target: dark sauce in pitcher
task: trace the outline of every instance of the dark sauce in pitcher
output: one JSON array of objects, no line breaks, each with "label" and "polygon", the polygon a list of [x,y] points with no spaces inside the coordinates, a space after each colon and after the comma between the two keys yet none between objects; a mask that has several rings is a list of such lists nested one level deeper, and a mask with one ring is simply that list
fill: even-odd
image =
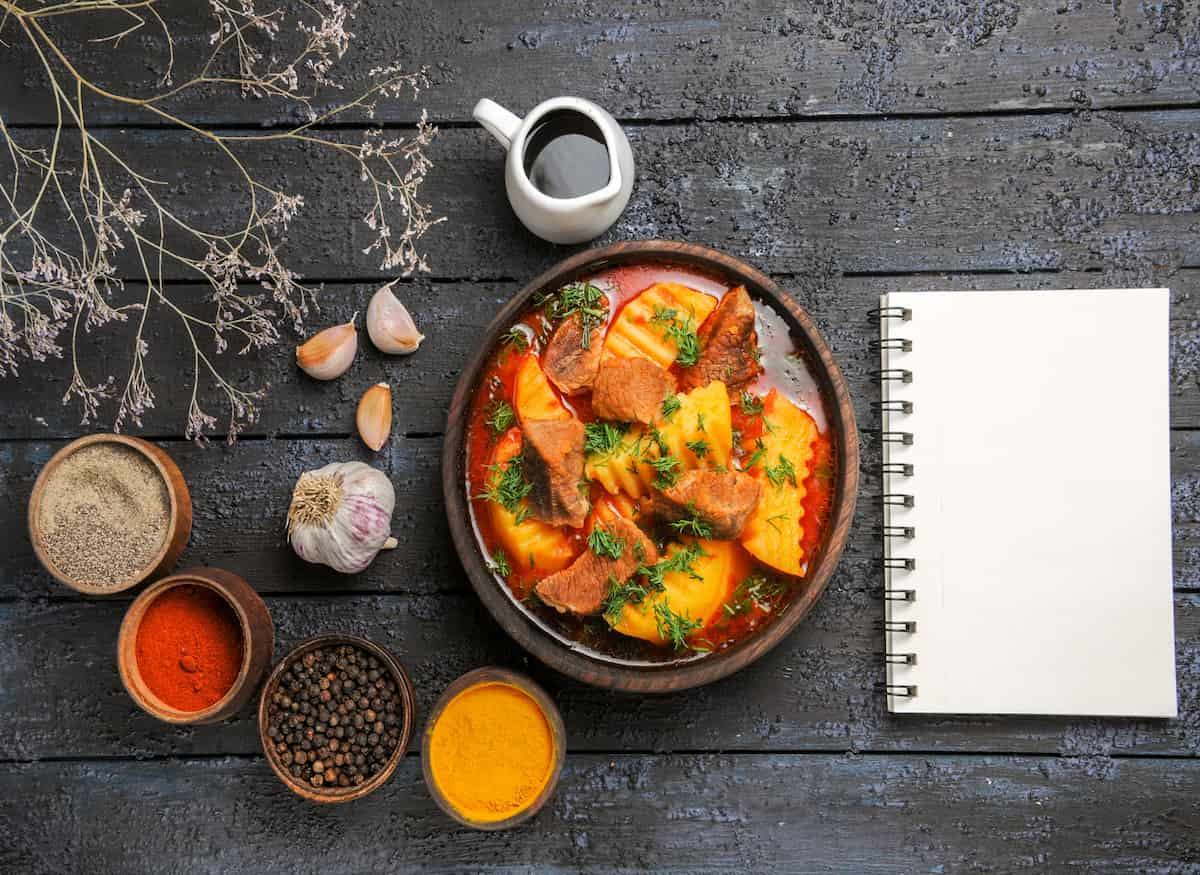
[{"label": "dark sauce in pitcher", "polygon": [[574,198],[602,189],[609,181],[610,158],[602,131],[587,115],[571,110],[555,110],[541,118],[527,137],[523,162],[526,175],[538,190],[553,198]]}]

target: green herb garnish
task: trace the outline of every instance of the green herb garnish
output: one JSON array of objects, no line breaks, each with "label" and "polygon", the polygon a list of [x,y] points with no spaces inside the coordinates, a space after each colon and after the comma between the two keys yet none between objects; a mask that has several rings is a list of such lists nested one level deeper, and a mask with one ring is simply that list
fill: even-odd
[{"label": "green herb garnish", "polygon": [[779,526],[778,521],[788,519],[788,513],[780,513],[767,518],[766,523],[772,527],[777,532],[782,533],[782,530]]},{"label": "green herb garnish", "polygon": [[785,481],[790,481],[793,486],[798,486],[796,471],[793,464],[784,456],[780,453],[778,466],[765,466],[764,470],[770,482],[778,489],[782,487]]},{"label": "green herb garnish", "polygon": [[763,411],[764,407],[761,399],[743,390],[740,395],[740,405],[742,413],[747,416],[751,416],[760,415]]},{"label": "green herb garnish", "polygon": [[755,449],[744,465],[742,470],[749,470],[757,465],[766,456],[766,449],[761,437],[755,441]]},{"label": "green herb garnish", "polygon": [[668,599],[664,599],[654,605],[656,626],[660,637],[671,642],[676,650],[681,650],[687,646],[687,636],[701,627],[701,622],[675,612],[670,608]]},{"label": "green herb garnish", "polygon": [[541,308],[551,320],[557,321],[565,319],[575,314],[579,314],[582,332],[581,346],[584,350],[590,348],[592,330],[601,324],[606,316],[607,300],[602,290],[590,283],[584,282],[576,282],[564,286],[556,292],[541,296],[535,299],[535,305]]},{"label": "green herb garnish", "polygon": [[695,330],[694,312],[682,321],[676,309],[657,306],[651,322],[664,326],[663,338],[674,341],[677,351],[675,362],[684,367],[695,365],[699,358],[700,348],[698,337]]},{"label": "green herb garnish", "polygon": [[502,344],[515,348],[518,353],[524,353],[527,349],[529,345],[529,341],[525,332],[521,330],[523,323],[515,325],[502,335],[500,339]]},{"label": "green herb garnish", "polygon": [[707,454],[709,449],[709,445],[707,441],[703,439],[697,439],[697,440],[685,442],[685,446],[689,449],[699,458],[704,458]]},{"label": "green herb garnish", "polygon": [[627,425],[608,422],[593,422],[585,424],[585,434],[584,451],[589,455],[609,455],[618,448],[627,429]]},{"label": "green herb garnish", "polygon": [[661,412],[664,419],[668,421],[681,407],[681,402],[678,395],[672,395],[663,400],[661,407]]},{"label": "green herb garnish", "polygon": [[792,589],[790,583],[784,580],[755,573],[739,583],[734,592],[724,606],[724,613],[731,618],[747,612],[756,605],[767,612],[771,609],[771,603]]},{"label": "green herb garnish", "polygon": [[670,527],[675,531],[683,534],[687,534],[706,539],[711,538],[712,534],[710,525],[702,520],[697,512],[693,502],[688,502],[686,508],[690,516],[671,522]]},{"label": "green herb garnish", "polygon": [[601,525],[597,524],[593,529],[588,538],[588,546],[594,553],[602,558],[619,559],[624,553],[626,543],[624,539],[616,537]]},{"label": "green herb garnish", "polygon": [[673,486],[679,478],[679,468],[681,464],[679,459],[669,454],[665,454],[647,461],[656,470],[657,475],[652,484],[655,488],[662,490]]},{"label": "green herb garnish", "polygon": [[647,581],[647,588],[652,591],[661,591],[664,587],[664,578],[666,574],[674,572],[683,572],[693,579],[698,580],[703,578],[694,570],[694,562],[704,554],[698,543],[693,543],[678,550],[668,559],[664,559],[650,566],[643,566],[638,569],[637,574],[645,577]]},{"label": "green herb garnish", "polygon": [[519,453],[502,465],[488,465],[489,474],[493,475],[485,491],[476,497],[496,503],[515,516],[518,525],[528,517],[528,508],[522,503],[532,489],[532,484],[525,480],[523,473],[523,456]]},{"label": "green herb garnish", "polygon": [[489,567],[492,572],[504,578],[506,578],[512,574],[512,568],[507,556],[502,549],[497,549],[492,556],[492,561]]},{"label": "green herb garnish", "polygon": [[614,625],[619,622],[621,613],[627,604],[640,604],[649,593],[646,587],[631,580],[621,583],[610,575],[609,580],[609,590],[603,602],[603,615],[610,625]]},{"label": "green herb garnish", "polygon": [[515,411],[507,401],[500,399],[494,404],[490,413],[485,421],[494,435],[499,435],[506,431],[516,423]]}]

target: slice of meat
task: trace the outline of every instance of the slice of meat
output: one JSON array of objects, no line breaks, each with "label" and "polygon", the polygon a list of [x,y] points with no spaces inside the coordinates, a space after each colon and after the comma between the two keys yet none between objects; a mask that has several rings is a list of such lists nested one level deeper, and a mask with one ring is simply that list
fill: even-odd
[{"label": "slice of meat", "polygon": [[595,382],[592,399],[592,411],[602,419],[649,424],[659,415],[663,400],[675,391],[675,381],[670,373],[647,359],[637,358],[610,358],[601,364]]},{"label": "slice of meat", "polygon": [[553,334],[543,354],[542,367],[550,381],[564,394],[573,394],[591,387],[594,383],[600,362],[604,339],[603,327],[593,327],[587,348],[583,347],[584,333],[580,314],[576,313],[563,320]]},{"label": "slice of meat", "polygon": [[739,536],[762,496],[762,484],[756,478],[744,473],[732,471],[726,472],[696,469],[683,473],[674,485],[655,494],[653,510],[656,516],[667,522],[694,518],[711,528],[711,532],[703,536],[719,540],[732,539]]},{"label": "slice of meat", "polygon": [[653,542],[632,522],[622,517],[614,517],[611,521],[599,523],[624,546],[619,558],[602,557],[589,548],[568,567],[545,578],[536,584],[535,589],[543,601],[560,611],[588,615],[599,612],[609,591],[611,581],[623,582],[633,575],[641,564],[652,565],[660,559]]},{"label": "slice of meat", "polygon": [[743,285],[729,290],[699,329],[698,336],[701,352],[695,365],[681,369],[681,387],[684,391],[721,380],[729,389],[753,379],[762,370],[757,357],[757,339],[755,333],[755,312],[753,303]]},{"label": "slice of meat", "polygon": [[588,499],[580,492],[579,485],[583,479],[584,463],[583,447],[585,435],[585,428],[577,418],[523,421],[521,425],[524,449],[524,472],[532,487],[528,500],[531,516],[553,525],[567,525],[578,528],[584,524],[589,508]]}]

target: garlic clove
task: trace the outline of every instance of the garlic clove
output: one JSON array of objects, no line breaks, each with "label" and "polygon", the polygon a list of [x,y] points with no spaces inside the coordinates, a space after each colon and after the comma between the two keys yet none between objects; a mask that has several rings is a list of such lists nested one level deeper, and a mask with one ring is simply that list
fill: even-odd
[{"label": "garlic clove", "polygon": [[319,380],[331,380],[343,374],[351,365],[357,350],[357,331],[355,325],[357,313],[349,322],[328,328],[316,334],[296,349],[297,364],[308,375]]},{"label": "garlic clove", "polygon": [[380,288],[373,296],[368,307],[366,319],[367,330],[374,345],[383,352],[391,354],[411,354],[417,350],[424,337],[417,329],[411,316],[406,308],[391,291],[391,283]]},{"label": "garlic clove", "polygon": [[392,399],[390,387],[387,383],[379,383],[369,388],[363,395],[358,403],[356,420],[358,431],[364,443],[374,451],[381,449],[389,437],[392,423]]}]

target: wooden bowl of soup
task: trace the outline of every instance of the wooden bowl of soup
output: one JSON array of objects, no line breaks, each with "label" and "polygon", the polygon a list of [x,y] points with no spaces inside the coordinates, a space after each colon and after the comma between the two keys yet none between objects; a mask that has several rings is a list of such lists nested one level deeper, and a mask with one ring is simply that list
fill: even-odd
[{"label": "wooden bowl of soup", "polygon": [[629,691],[666,692],[710,683],[753,662],[781,641],[807,615],[826,588],[847,540],[856,500],[859,457],[857,429],[845,380],[811,317],[773,280],[737,259],[690,243],[646,241],[616,244],[571,256],[529,283],[496,315],[461,377],[450,407],[443,454],[443,489],[454,544],[477,594],[507,633],[542,662],[586,684]]}]

